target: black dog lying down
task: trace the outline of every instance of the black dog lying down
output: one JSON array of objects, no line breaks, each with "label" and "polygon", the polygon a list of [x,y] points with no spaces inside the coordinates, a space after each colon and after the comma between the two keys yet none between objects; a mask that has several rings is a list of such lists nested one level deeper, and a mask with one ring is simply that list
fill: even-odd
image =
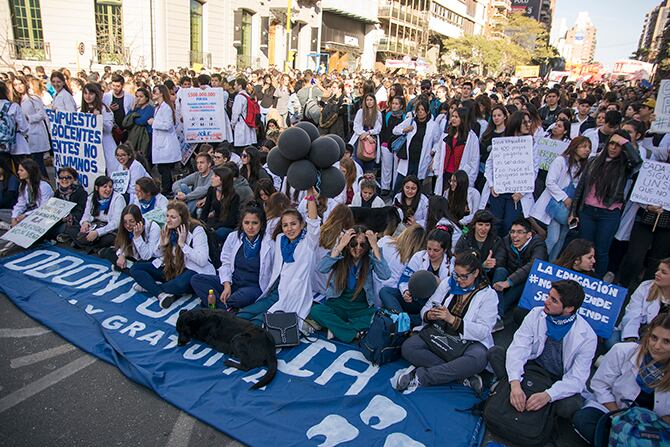
[{"label": "black dog lying down", "polygon": [[258,383],[254,384],[251,388],[258,389],[270,383],[276,375],[277,363],[274,340],[270,334],[250,322],[223,310],[201,309],[181,310],[176,325],[178,336],[178,345],[183,346],[193,339],[206,343],[216,350],[239,359],[239,363],[228,359],[223,364],[245,371],[267,364],[268,370]]},{"label": "black dog lying down", "polygon": [[386,207],[374,208],[350,207],[356,224],[364,225],[369,229],[377,233],[382,233],[389,227],[394,228],[402,221],[398,209],[393,206],[384,206]]}]

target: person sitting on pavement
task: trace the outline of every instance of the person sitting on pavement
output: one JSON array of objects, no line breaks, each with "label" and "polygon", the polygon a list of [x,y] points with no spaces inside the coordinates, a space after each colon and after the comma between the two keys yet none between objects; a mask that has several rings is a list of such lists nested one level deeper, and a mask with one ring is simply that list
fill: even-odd
[{"label": "person sitting on pavement", "polygon": [[196,161],[197,171],[173,183],[173,191],[175,199],[186,203],[190,213],[195,216],[197,202],[207,194],[208,189],[211,185],[211,181],[213,174],[211,157],[206,153],[199,153],[196,157]]}]

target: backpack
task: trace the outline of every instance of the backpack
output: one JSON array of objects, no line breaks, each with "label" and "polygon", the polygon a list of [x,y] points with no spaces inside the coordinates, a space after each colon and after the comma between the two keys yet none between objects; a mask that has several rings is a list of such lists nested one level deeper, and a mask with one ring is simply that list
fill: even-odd
[{"label": "backpack", "polygon": [[[520,413],[510,404],[511,385],[505,380],[500,381],[494,392],[489,397],[484,408],[484,418],[488,429],[495,435],[522,446],[545,446],[552,438],[556,424],[554,404],[550,402],[538,411],[527,411]],[[521,386],[527,397],[535,393],[544,391],[552,385],[553,381],[546,371],[534,362],[526,365]]]},{"label": "backpack", "polygon": [[663,420],[654,411],[639,407],[634,407],[618,413],[612,417],[611,426],[609,433],[609,447],[658,447],[670,445],[670,425]]},{"label": "backpack", "polygon": [[359,346],[365,358],[374,365],[381,365],[391,362],[400,358],[401,354],[401,346],[408,335],[408,331],[400,333],[397,330],[397,322],[394,322],[391,316],[392,312],[386,309],[378,309],[374,315],[370,327],[365,335],[359,342]]},{"label": "backpack", "polygon": [[340,104],[338,100],[338,102],[328,101],[323,108],[320,118],[319,123],[319,127],[326,129],[328,129],[333,126],[336,122],[339,116],[339,112]]},{"label": "backpack", "polygon": [[313,92],[314,86],[310,86],[309,88],[307,101],[305,103],[302,114],[303,120],[309,121],[318,126],[320,122],[321,118],[321,109],[318,98],[313,97]]},{"label": "backpack", "polygon": [[260,107],[257,101],[249,96],[248,94],[242,93],[245,98],[246,98],[247,104],[246,116],[244,118],[244,123],[251,128],[257,128],[260,116]]},{"label": "backpack", "polygon": [[221,265],[221,261],[220,259],[221,255],[222,245],[219,241],[214,230],[205,224],[201,222],[202,227],[206,233],[208,245],[209,260],[217,271]]},{"label": "backpack", "polygon": [[16,145],[16,121],[9,113],[12,103],[7,101],[0,111],[0,152],[8,152]]}]

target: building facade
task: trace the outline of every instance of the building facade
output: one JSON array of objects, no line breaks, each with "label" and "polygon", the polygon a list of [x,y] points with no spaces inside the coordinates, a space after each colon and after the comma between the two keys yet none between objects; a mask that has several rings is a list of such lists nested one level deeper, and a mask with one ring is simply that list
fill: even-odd
[{"label": "building facade", "polygon": [[597,40],[596,35],[597,31],[590,18],[588,12],[580,12],[574,25],[567,30],[564,41],[559,49],[561,55],[568,64],[587,64],[593,62],[595,56],[595,52]]},{"label": "building facade", "polygon": [[664,30],[670,17],[670,4],[669,0],[665,0],[645,15],[645,19],[637,50],[638,59],[647,62],[654,62],[658,53],[662,40]]},{"label": "building facade", "polygon": [[551,29],[556,0],[511,0],[511,13],[521,13],[537,20],[544,24],[548,32],[550,33]]}]

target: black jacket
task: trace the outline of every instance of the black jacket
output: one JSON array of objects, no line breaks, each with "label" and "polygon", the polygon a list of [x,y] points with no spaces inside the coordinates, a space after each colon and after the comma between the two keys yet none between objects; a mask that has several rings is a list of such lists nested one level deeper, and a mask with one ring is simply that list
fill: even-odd
[{"label": "black jacket", "polygon": [[67,198],[56,188],[54,195],[55,198],[75,203],[75,207],[71,210],[70,214],[63,219],[72,225],[78,226],[84,213],[88,194],[80,184],[76,184],[73,192]]},{"label": "black jacket", "polygon": [[512,244],[509,234],[503,240],[502,258],[499,262],[496,257],[496,267],[505,267],[509,273],[508,279],[514,286],[525,282],[529,274],[535,259],[546,260],[548,256],[546,244],[544,240],[538,236],[533,236],[527,246],[518,255]]},{"label": "black jacket", "polygon": [[454,250],[454,254],[458,254],[462,252],[477,252],[483,263],[488,258],[489,252],[493,251],[493,256],[496,260],[496,266],[503,262],[505,256],[504,252],[503,241],[499,236],[490,234],[480,247],[475,238],[474,231],[469,231],[468,233],[461,236],[458,241]]},{"label": "black jacket", "polygon": [[[220,220],[220,215],[222,210],[220,203],[216,198],[216,187],[210,187],[207,192],[204,204],[201,213],[201,220],[207,224],[211,228],[215,230],[221,227],[231,228],[233,229],[237,228],[239,219],[240,201],[239,195],[235,192],[231,200],[227,215],[225,220]],[[210,212],[212,215],[210,218]]]}]

